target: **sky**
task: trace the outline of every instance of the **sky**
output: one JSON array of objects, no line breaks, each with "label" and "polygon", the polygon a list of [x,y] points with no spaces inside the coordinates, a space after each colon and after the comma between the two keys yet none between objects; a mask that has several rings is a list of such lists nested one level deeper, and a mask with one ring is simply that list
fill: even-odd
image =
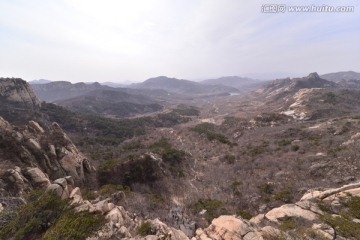
[{"label": "sky", "polygon": [[[47,79],[54,81],[63,80],[74,82],[116,82],[123,83],[144,81],[149,78],[159,76],[175,77],[181,79],[199,80],[224,76],[237,76],[267,79],[304,76],[311,72],[325,73],[351,70],[360,72],[360,0],[253,0],[249,1],[235,0],[39,0],[0,0],[0,77],[20,77],[26,80]],[[311,12],[289,12],[288,6],[354,6],[354,12],[347,13]],[[261,8],[266,4],[286,4],[286,12],[276,13],[263,13]]]}]

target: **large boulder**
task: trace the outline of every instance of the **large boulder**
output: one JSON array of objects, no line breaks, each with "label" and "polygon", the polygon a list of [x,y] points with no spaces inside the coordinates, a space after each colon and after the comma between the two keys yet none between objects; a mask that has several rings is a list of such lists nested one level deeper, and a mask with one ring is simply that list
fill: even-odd
[{"label": "large boulder", "polygon": [[234,240],[249,239],[247,240],[254,239],[262,239],[262,238],[258,231],[251,226],[247,221],[233,216],[220,216],[212,221],[212,224],[208,228],[204,229],[200,229],[196,230],[196,236],[192,239],[197,240],[220,239],[230,239]]},{"label": "large boulder", "polygon": [[38,168],[32,168],[28,167],[30,168],[25,168],[23,172],[25,176],[29,179],[32,185],[32,186],[36,187],[45,188],[49,186],[50,185],[50,181],[47,175]]},{"label": "large boulder", "polygon": [[[21,127],[14,127],[9,123],[0,117],[0,132],[2,136],[0,139],[0,144],[7,149],[0,149],[0,155],[4,150],[3,154],[8,159],[12,159],[9,163],[9,169],[19,165],[22,169],[29,168],[23,172],[31,180],[30,182],[36,186],[45,187],[50,183],[45,180],[44,173],[51,180],[53,180],[67,176],[71,176],[73,182],[77,185],[81,185],[85,184],[88,177],[90,178],[95,172],[95,169],[90,161],[79,151],[66,134],[57,123],[53,123],[50,129],[45,129],[38,123],[34,121],[30,121],[28,125]],[[17,185],[21,186],[21,180],[19,180]],[[14,172],[9,175],[17,174]],[[15,176],[10,178],[17,178]]]},{"label": "large boulder", "polygon": [[287,204],[271,210],[267,213],[265,214],[265,218],[266,218],[271,221],[274,222],[278,223],[280,221],[285,220],[291,217],[301,218],[309,221],[313,221],[317,219],[317,215],[314,213],[308,210],[306,210],[294,204]]}]

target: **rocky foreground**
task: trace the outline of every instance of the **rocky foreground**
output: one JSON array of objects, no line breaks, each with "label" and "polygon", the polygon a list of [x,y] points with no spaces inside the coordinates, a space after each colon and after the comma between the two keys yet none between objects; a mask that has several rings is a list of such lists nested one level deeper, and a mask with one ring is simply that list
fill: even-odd
[{"label": "rocky foreground", "polygon": [[[5,212],[26,203],[23,197],[25,193],[33,189],[41,188],[54,193],[63,199],[69,199],[77,212],[99,212],[106,218],[106,224],[88,239],[171,239],[176,240],[189,239],[196,240],[219,239],[244,239],[248,240],[253,239],[360,239],[360,181],[339,188],[310,190],[296,203],[283,205],[247,220],[240,217],[226,215],[220,216],[212,221],[211,225],[203,229],[199,228],[192,231],[188,229],[178,229],[167,225],[159,219],[144,219],[126,211],[122,206],[115,205],[118,200],[125,197],[124,192],[119,191],[106,198],[101,195],[94,200],[89,201],[83,198],[80,189],[86,180],[86,176],[95,171],[94,167],[76,147],[56,123],[52,124],[48,130],[44,130],[38,123],[32,121],[21,129],[13,126],[0,117],[1,144],[12,151],[3,151],[3,162],[0,185],[0,212]],[[138,231],[146,225],[146,231]]]},{"label": "rocky foreground", "polygon": [[[264,214],[260,214],[248,220],[233,216],[223,215],[213,220],[211,225],[204,229],[198,228],[193,237],[188,237],[181,230],[170,227],[158,219],[142,219],[128,212],[121,206],[117,206],[113,202],[122,197],[122,192],[114,193],[111,197],[104,199],[101,196],[91,201],[83,199],[80,189],[76,187],[71,176],[57,179],[51,182],[46,175],[38,168],[27,168],[23,170],[17,167],[9,171],[15,172],[22,179],[31,184],[36,184],[47,190],[55,193],[63,199],[71,199],[72,204],[76,204],[75,211],[101,212],[105,217],[107,223],[88,240],[109,239],[166,239],[181,240],[190,239],[194,240],[223,239],[244,240],[257,239],[359,239],[357,235],[352,236],[352,232],[344,232],[343,226],[336,226],[336,220],[342,219],[349,224],[349,227],[358,227],[360,219],[349,214],[345,221],[344,214],[351,205],[346,203],[360,196],[360,182],[354,183],[337,188],[322,190],[309,190],[297,203],[284,205],[273,209]],[[137,231],[145,223],[150,224],[149,235],[141,234]],[[7,207],[0,204],[0,212]]]}]

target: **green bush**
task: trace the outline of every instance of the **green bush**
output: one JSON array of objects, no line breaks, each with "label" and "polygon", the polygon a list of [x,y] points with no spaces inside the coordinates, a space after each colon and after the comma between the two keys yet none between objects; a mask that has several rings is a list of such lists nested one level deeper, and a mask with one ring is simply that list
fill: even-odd
[{"label": "green bush", "polygon": [[236,213],[236,215],[242,217],[244,219],[250,220],[252,217],[252,215],[250,213],[243,210],[238,210]]},{"label": "green bush", "polygon": [[107,184],[102,186],[101,187],[99,191],[100,195],[105,196],[109,196],[114,193],[119,191],[128,192],[130,191],[130,188],[128,186],[124,186],[119,184],[117,185],[111,184]]},{"label": "green bush", "polygon": [[282,221],[279,227],[281,230],[286,231],[295,229],[297,226],[297,224],[294,218],[292,217],[291,217],[287,219],[283,221]]},{"label": "green bush", "polygon": [[292,141],[287,139],[283,139],[285,140],[280,140],[278,143],[279,146],[285,146],[290,145]]},{"label": "green bush", "polygon": [[259,185],[258,188],[261,193],[268,194],[272,194],[274,192],[274,188],[272,184],[268,183],[264,183],[266,184]]},{"label": "green bush", "polygon": [[159,141],[155,142],[149,146],[149,148],[159,152],[162,149],[168,149],[172,147],[172,146],[169,142],[167,138],[162,137]]},{"label": "green bush", "polygon": [[336,229],[338,234],[347,239],[360,239],[360,223],[356,223],[341,216],[335,217],[329,214],[325,214],[322,218],[328,225]]},{"label": "green bush", "polygon": [[178,150],[174,148],[170,148],[168,149],[164,149],[161,155],[164,162],[170,163],[171,165],[175,165],[180,163],[185,157],[185,155],[186,155],[184,151]]},{"label": "green bush", "polygon": [[211,220],[225,213],[226,211],[225,209],[221,208],[223,206],[223,202],[219,201],[220,200],[206,199],[200,199],[194,204],[193,204],[192,208],[195,214],[199,213],[201,210],[206,209],[205,218],[208,222],[209,222],[213,221]]},{"label": "green bush", "polygon": [[180,115],[187,116],[198,116],[200,115],[200,111],[194,107],[190,106],[190,107],[183,105],[179,105],[177,108],[172,110],[172,112]]},{"label": "green bush", "polygon": [[178,176],[183,176],[183,170],[181,167],[181,162],[185,159],[186,155],[184,151],[173,148],[171,144],[169,143],[168,139],[162,137],[159,141],[155,142],[149,146],[149,148],[161,155],[162,158],[164,162],[169,164],[169,168],[172,173]]},{"label": "green bush", "polygon": [[147,221],[143,223],[136,229],[136,233],[139,235],[143,236],[155,234],[154,233],[152,229],[152,227],[150,222]]},{"label": "green bush", "polygon": [[226,163],[229,164],[234,164],[236,159],[237,158],[233,155],[226,154],[221,160],[221,161]]},{"label": "green bush", "polygon": [[274,199],[280,201],[284,203],[290,203],[293,199],[293,195],[291,190],[290,189],[286,189],[284,190],[283,190],[279,192],[278,192],[274,195]]},{"label": "green bush", "polygon": [[269,146],[268,142],[264,141],[262,144],[255,146],[248,145],[247,147],[249,150],[249,152],[250,156],[254,157],[258,155],[262,154],[269,150],[268,146]]},{"label": "green bush", "polygon": [[297,145],[292,145],[291,148],[292,151],[297,151],[301,148]]},{"label": "green bush", "polygon": [[238,144],[234,143],[233,143],[228,140],[227,137],[221,134],[215,132],[216,128],[214,124],[208,123],[201,123],[190,129],[200,134],[204,134],[210,142],[211,141],[216,140],[222,143],[226,144],[230,146],[234,146]]},{"label": "green bush", "polygon": [[119,160],[108,160],[103,162],[98,166],[98,170],[101,171],[105,171],[113,168],[122,162]]},{"label": "green bush", "polygon": [[87,211],[78,212],[70,211],[65,211],[56,222],[56,223],[47,230],[43,237],[44,240],[55,240],[60,239],[77,240],[81,240],[85,239],[93,233],[101,228],[105,222],[104,216],[99,213],[91,213]]},{"label": "green bush", "polygon": [[41,191],[35,191],[29,194],[28,201],[29,203],[20,207],[17,211],[17,217],[10,222],[0,230],[0,235],[1,239],[41,239],[84,239],[102,226],[105,220],[102,214],[85,212],[78,213],[73,210],[74,206],[69,205],[69,200],[64,200],[52,193],[45,193]]},{"label": "green bush", "polygon": [[356,196],[351,196],[349,200],[344,203],[344,205],[348,208],[347,213],[349,216],[355,218],[360,219],[360,197]]}]

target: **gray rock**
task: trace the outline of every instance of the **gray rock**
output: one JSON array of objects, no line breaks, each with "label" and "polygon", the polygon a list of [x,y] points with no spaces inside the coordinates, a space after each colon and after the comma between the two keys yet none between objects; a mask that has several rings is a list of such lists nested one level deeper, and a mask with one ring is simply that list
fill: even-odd
[{"label": "gray rock", "polygon": [[33,121],[29,121],[29,126],[34,129],[37,133],[41,134],[45,132],[44,130],[37,122]]},{"label": "gray rock", "polygon": [[38,187],[45,188],[49,186],[50,185],[50,181],[46,175],[38,168],[26,168],[24,171],[25,173],[28,177],[33,186]]}]

